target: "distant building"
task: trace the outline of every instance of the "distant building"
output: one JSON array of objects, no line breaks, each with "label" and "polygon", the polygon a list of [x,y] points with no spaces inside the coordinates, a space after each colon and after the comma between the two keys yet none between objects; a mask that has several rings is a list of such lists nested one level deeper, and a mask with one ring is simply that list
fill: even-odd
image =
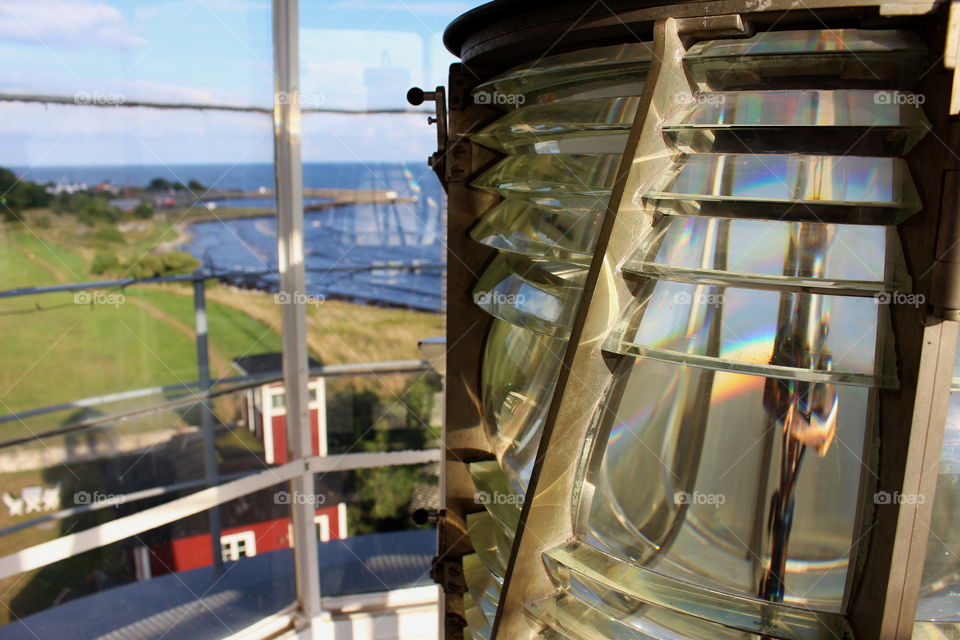
[{"label": "distant building", "polygon": [[105,181],[98,184],[94,187],[94,191],[101,193],[105,193],[111,195],[117,195],[120,193],[120,189],[109,182]]},{"label": "distant building", "polygon": [[73,193],[86,192],[89,188],[86,183],[78,182],[74,183],[62,182],[58,182],[45,188],[47,192],[53,195],[58,195],[62,193],[73,194]]},{"label": "distant building", "polygon": [[[135,573],[140,580],[170,573],[190,570],[213,565],[212,549],[210,532],[172,538],[171,541],[132,549]],[[285,516],[277,518],[224,528],[220,536],[221,558],[225,563],[291,547],[290,517]],[[348,538],[346,503],[341,503],[317,508],[314,521],[318,529],[318,540],[324,542]]]},{"label": "distant building", "polygon": [[[242,394],[242,423],[263,445],[266,464],[285,464],[288,460],[285,393],[282,382],[276,382],[245,390]],[[310,402],[309,402],[313,455],[327,455],[326,418],[320,411],[325,405],[325,386],[323,378],[317,377],[309,380]],[[234,365],[242,375],[254,375],[282,371],[282,357],[280,353],[269,353],[241,357],[234,360]],[[310,358],[307,365],[311,368],[321,366],[320,362]]]}]

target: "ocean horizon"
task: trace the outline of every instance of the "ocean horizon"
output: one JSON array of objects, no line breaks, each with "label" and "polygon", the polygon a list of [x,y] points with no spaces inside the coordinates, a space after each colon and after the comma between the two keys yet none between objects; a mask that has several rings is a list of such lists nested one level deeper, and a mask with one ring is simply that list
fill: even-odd
[{"label": "ocean horizon", "polygon": [[[305,214],[305,249],[307,264],[307,293],[318,296],[433,311],[441,311],[442,264],[444,256],[441,241],[445,211],[445,196],[437,178],[425,164],[405,163],[303,163],[304,188],[374,189],[395,191],[400,198],[396,203],[346,205]],[[272,198],[242,203],[264,208],[264,217],[230,218],[227,209],[217,208],[223,218],[189,224],[190,240],[180,247],[214,270],[230,271],[273,272],[256,280],[244,280],[242,284],[271,290],[277,286],[276,218],[272,216]],[[273,189],[273,163],[250,164],[115,165],[12,168],[18,175],[35,182],[87,183],[90,187],[106,180],[116,186],[144,186],[157,177],[185,183],[194,179],[208,188],[254,191],[262,187]],[[340,271],[341,267],[357,267],[364,270]]]}]

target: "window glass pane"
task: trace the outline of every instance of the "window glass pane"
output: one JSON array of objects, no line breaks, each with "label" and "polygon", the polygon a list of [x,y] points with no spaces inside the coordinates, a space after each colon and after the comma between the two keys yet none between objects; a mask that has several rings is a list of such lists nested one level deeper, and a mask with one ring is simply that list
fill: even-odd
[{"label": "window glass pane", "polygon": [[219,1],[193,2],[177,0],[160,4],[147,0],[115,0],[108,2],[93,0],[40,0],[6,6],[0,21],[0,32],[4,37],[0,49],[0,86],[3,92],[68,96],[80,102],[116,99],[124,102],[149,101],[169,103],[254,105],[270,109],[272,102],[272,60],[270,0],[255,0],[239,3]]},{"label": "window glass pane", "polygon": [[940,466],[921,587],[921,595],[917,610],[918,623],[915,633],[924,638],[952,637],[960,628],[955,621],[960,612],[960,539],[956,524],[960,515],[960,351],[957,352],[952,380],[946,426],[942,445]]},{"label": "window glass pane", "polygon": [[[209,510],[2,581],[5,603],[0,638],[47,637],[102,637],[113,633],[131,637],[149,637],[158,624],[171,638],[224,637],[290,605],[295,600],[293,556],[289,534],[290,503],[274,499],[287,489],[279,484],[218,506],[225,560],[231,563],[224,572],[215,572],[212,562]],[[78,519],[69,519],[34,532],[33,544],[74,532]]]}]

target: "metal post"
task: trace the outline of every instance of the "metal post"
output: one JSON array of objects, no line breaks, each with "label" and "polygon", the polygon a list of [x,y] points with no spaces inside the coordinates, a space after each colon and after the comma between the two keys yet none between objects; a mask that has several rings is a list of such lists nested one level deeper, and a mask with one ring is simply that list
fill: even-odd
[{"label": "metal post", "polygon": [[317,431],[318,447],[316,455],[323,456],[327,456],[329,448],[328,436],[327,409],[325,377],[320,376],[316,378],[316,402],[318,415],[317,422]]},{"label": "metal post", "polygon": [[[198,379],[200,391],[206,394],[212,388],[209,365],[208,323],[205,300],[205,282],[202,269],[197,271],[193,282]],[[214,417],[210,398],[206,396],[200,404],[201,414],[201,430],[203,445],[205,479],[208,487],[214,487],[218,482],[218,470],[216,456],[214,432]],[[215,506],[208,511],[208,518],[211,537],[211,549],[214,569],[219,573],[223,568],[221,549],[221,521],[219,507]]]},{"label": "metal post", "polygon": [[[298,0],[273,0],[275,172],[278,225],[278,257],[282,306],[283,344],[283,369],[286,400],[289,460],[298,460],[312,455],[309,409],[308,366],[306,341],[305,274],[303,239],[303,194],[300,137]],[[321,612],[318,553],[313,500],[292,500],[291,511],[297,593],[300,609],[310,620]],[[312,473],[307,472],[291,480],[291,494],[314,497],[314,481]]]}]

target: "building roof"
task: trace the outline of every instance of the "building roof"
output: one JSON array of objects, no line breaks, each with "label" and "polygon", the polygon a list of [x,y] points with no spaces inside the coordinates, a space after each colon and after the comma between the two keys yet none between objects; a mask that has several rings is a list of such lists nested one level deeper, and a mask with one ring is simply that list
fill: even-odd
[{"label": "building roof", "polygon": [[[234,365],[242,375],[253,375],[277,372],[282,372],[282,353],[278,352],[272,352],[270,353],[256,354],[239,357],[234,359]],[[322,362],[308,356],[308,367],[311,368],[322,366]]]},{"label": "building roof", "polygon": [[[229,563],[220,576],[210,567],[168,575],[107,590],[53,607],[0,628],[0,640],[31,638],[55,638],[59,640],[158,640],[214,640],[230,635],[290,605],[295,599],[292,549],[284,549]],[[319,543],[321,593],[326,597],[382,592],[431,584],[429,573],[436,543],[436,532],[431,529],[373,534]]]}]

